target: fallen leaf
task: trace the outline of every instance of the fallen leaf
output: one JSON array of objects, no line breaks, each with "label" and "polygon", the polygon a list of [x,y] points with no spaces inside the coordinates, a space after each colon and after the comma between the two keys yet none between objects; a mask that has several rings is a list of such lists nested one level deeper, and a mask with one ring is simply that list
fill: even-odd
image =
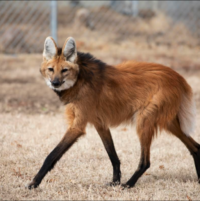
[{"label": "fallen leaf", "polygon": [[164,169],[164,165],[160,165],[159,167],[160,169]]},{"label": "fallen leaf", "polygon": [[22,148],[22,145],[21,144],[17,144],[18,149],[19,148]]},{"label": "fallen leaf", "polygon": [[56,179],[50,179],[46,181],[49,183],[51,183],[56,181]]},{"label": "fallen leaf", "polygon": [[186,196],[189,201],[193,201],[192,200],[187,194]]}]

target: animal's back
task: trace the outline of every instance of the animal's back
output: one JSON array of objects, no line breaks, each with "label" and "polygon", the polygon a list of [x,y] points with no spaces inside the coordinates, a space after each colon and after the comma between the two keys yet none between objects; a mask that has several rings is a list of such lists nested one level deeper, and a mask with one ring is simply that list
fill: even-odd
[{"label": "animal's back", "polygon": [[[117,125],[120,121],[120,117],[122,117],[123,121],[133,120],[137,119],[137,123],[141,124],[148,119],[150,123],[157,125],[162,129],[167,127],[174,118],[178,117],[182,131],[187,135],[192,132],[194,127],[195,105],[191,88],[183,77],[170,68],[159,64],[130,61],[115,66],[116,69],[109,69],[105,73],[107,78],[107,82],[105,86],[106,90],[106,94],[103,94],[103,98],[113,99],[108,101],[109,107],[105,108],[107,115],[113,116],[111,120],[111,125],[113,120],[116,120]],[[107,101],[103,100],[104,104]],[[109,105],[111,101],[112,105]]]}]

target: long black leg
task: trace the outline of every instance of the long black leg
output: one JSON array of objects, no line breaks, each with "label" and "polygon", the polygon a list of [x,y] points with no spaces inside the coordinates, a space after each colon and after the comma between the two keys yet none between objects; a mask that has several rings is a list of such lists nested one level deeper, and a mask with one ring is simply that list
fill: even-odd
[{"label": "long black leg", "polygon": [[112,185],[120,184],[121,175],[120,166],[120,161],[117,155],[112,138],[111,134],[109,129],[106,129],[102,127],[96,127],[96,129],[101,138],[108,155],[111,161],[113,168],[113,180],[111,184]]},{"label": "long black leg", "polygon": [[140,162],[138,167],[136,171],[126,184],[123,186],[128,187],[133,187],[137,181],[142,175],[150,166],[150,161],[148,155],[148,154],[142,147]]},{"label": "long black leg", "polygon": [[141,151],[140,162],[137,169],[133,175],[127,182],[124,186],[123,184],[122,186],[127,187],[133,187],[138,180],[143,174],[150,166],[150,148],[154,132],[154,130],[148,120],[144,120],[143,123],[144,124],[138,124],[137,130],[140,142],[141,147]]},{"label": "long black leg", "polygon": [[196,171],[198,177],[198,181],[200,184],[200,144],[197,143],[192,137],[188,136],[187,137],[189,142],[190,140],[190,144],[191,144],[196,148],[192,150],[193,149],[189,149],[190,152],[193,157],[195,165]]},{"label": "long black leg", "polygon": [[79,132],[81,131],[76,131],[75,129],[71,129],[70,131],[69,129],[61,141],[55,148],[47,157],[44,162],[41,168],[30,184],[28,186],[29,189],[38,187],[42,180],[49,171],[53,168],[56,163],[62,156],[73,144],[83,133]]},{"label": "long black leg", "polygon": [[195,165],[198,178],[199,184],[200,182],[200,145],[190,136],[185,135],[182,131],[180,127],[180,124],[178,118],[174,120],[171,125],[170,124],[168,130],[182,141],[188,149],[193,157]]}]

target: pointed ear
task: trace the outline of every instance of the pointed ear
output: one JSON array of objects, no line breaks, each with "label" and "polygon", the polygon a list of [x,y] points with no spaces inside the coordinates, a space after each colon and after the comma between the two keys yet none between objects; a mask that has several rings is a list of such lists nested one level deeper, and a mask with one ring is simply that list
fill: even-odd
[{"label": "pointed ear", "polygon": [[75,42],[74,38],[70,37],[65,41],[63,48],[62,49],[63,56],[67,59],[66,60],[74,63],[77,57],[76,43]]},{"label": "pointed ear", "polygon": [[49,36],[50,37],[47,37],[44,43],[44,47],[43,56],[47,61],[51,59],[57,55],[57,50],[58,52],[57,46],[53,38]]}]

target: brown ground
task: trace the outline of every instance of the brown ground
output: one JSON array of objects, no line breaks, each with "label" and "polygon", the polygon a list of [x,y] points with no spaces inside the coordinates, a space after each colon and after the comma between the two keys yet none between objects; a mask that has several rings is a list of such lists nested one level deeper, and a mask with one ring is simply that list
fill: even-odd
[{"label": "brown ground", "polygon": [[[41,61],[41,55],[26,55],[10,56],[0,55],[1,70],[0,77],[0,117],[1,121],[0,132],[0,156],[0,199],[15,200],[46,200],[50,199],[55,200],[67,199],[96,200],[110,199],[111,200],[177,200],[200,200],[200,186],[197,182],[197,178],[192,158],[182,143],[172,136],[163,133],[152,145],[151,159],[152,163],[151,167],[138,182],[134,188],[127,190],[121,190],[120,187],[111,187],[105,186],[107,182],[111,181],[112,175],[112,167],[101,142],[94,128],[89,126],[87,129],[87,134],[84,138],[80,139],[58,163],[52,172],[47,175],[38,189],[30,191],[24,187],[33,177],[39,169],[48,153],[54,148],[61,138],[66,129],[64,118],[63,107],[59,101],[55,93],[50,90],[46,85],[39,72],[39,68]],[[162,50],[158,50],[154,55],[149,51],[139,51],[139,47],[132,52],[127,49],[130,45],[124,43],[120,45],[113,46],[103,43],[96,43],[93,46],[79,41],[78,45],[80,49],[84,46],[85,50],[90,52],[107,62],[113,64],[132,58],[140,60],[153,61],[169,65],[180,72],[187,80],[191,85],[194,91],[197,108],[197,125],[194,137],[200,143],[200,73],[197,60],[193,60],[192,56],[187,58],[182,55],[176,55],[166,52],[162,54]],[[121,160],[122,176],[122,182],[126,182],[137,168],[140,152],[139,144],[135,130],[132,127],[123,125],[112,130],[114,141],[116,145],[116,149]],[[185,66],[184,70],[180,69]],[[117,47],[119,51],[115,51]]]}]

